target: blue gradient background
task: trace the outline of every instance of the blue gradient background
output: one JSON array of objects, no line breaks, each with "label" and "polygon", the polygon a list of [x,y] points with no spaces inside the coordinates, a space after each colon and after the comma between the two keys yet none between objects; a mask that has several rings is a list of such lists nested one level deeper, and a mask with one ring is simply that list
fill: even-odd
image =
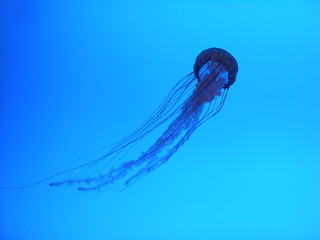
[{"label": "blue gradient background", "polygon": [[191,71],[196,56],[203,50],[210,47],[221,47],[232,53],[239,63],[237,82],[231,88],[224,108],[218,115],[199,128],[185,145],[163,166],[124,192],[80,193],[72,188],[50,188],[47,183],[20,190],[0,190],[1,204],[0,239],[7,240],[77,239],[146,240],[233,239],[320,240],[320,93],[320,3],[316,1],[168,1],[34,1],[1,1],[1,186],[19,186],[31,183],[51,174],[54,167],[75,159],[86,153],[107,145],[122,137],[139,125],[158,105],[176,82]]}]

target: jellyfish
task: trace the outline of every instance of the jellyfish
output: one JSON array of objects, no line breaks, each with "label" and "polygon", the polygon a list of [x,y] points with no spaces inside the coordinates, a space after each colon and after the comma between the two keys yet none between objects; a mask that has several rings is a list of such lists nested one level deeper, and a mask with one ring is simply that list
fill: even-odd
[{"label": "jellyfish", "polygon": [[[210,48],[201,52],[197,57],[192,72],[178,82],[153,114],[147,119],[134,131],[119,141],[110,146],[102,156],[96,159],[57,174],[55,176],[67,172],[86,169],[96,169],[93,174],[88,174],[88,176],[77,177],[51,182],[49,186],[56,186],[73,185],[77,186],[80,191],[104,190],[110,188],[118,188],[121,190],[125,189],[162,165],[168,161],[171,157],[190,137],[195,130],[206,121],[213,117],[222,109],[230,87],[235,82],[238,69],[237,63],[235,59],[231,54],[224,50],[219,48]],[[160,137],[156,138],[152,145],[135,158],[126,158],[127,154],[137,143],[160,127],[166,122],[168,126]]]}]

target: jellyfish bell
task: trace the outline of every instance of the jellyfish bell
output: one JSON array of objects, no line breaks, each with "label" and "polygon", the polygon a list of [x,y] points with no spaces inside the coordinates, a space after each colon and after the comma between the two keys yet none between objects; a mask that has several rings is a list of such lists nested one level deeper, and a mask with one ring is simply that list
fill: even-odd
[{"label": "jellyfish bell", "polygon": [[[225,89],[229,87],[234,83],[236,79],[236,75],[238,71],[238,66],[237,62],[233,56],[225,50],[224,49],[216,48],[210,48],[201,52],[196,58],[194,66],[193,65],[194,73],[195,77],[200,81],[201,81],[201,70],[206,64],[210,63],[211,66],[214,62],[215,63],[222,66],[227,73],[228,71],[228,82],[225,86]],[[211,70],[213,70],[212,67]]]}]

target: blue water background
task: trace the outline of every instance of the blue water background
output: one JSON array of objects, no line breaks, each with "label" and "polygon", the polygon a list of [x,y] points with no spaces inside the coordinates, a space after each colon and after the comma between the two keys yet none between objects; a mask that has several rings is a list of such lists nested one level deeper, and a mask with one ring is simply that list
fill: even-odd
[{"label": "blue water background", "polygon": [[200,127],[186,144],[163,166],[123,192],[80,193],[74,188],[50,188],[47,182],[23,190],[0,190],[0,240],[88,240],[171,240],[208,239],[231,240],[235,239],[312,240],[320,240],[320,65],[320,3],[316,1],[184,1],[180,0],[152,1],[34,1],[1,1],[1,182],[0,186],[18,186],[29,184],[53,173],[56,167],[76,159],[84,154],[112,143],[133,130],[152,113],[176,82],[191,71],[196,56],[204,49],[215,47],[226,49],[237,59],[239,66],[237,81],[231,88],[224,108],[218,115]]}]

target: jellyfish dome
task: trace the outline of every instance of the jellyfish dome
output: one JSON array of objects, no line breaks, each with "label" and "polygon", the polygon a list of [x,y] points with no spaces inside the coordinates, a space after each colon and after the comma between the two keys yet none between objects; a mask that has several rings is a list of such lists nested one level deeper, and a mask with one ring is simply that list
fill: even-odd
[{"label": "jellyfish dome", "polygon": [[238,66],[237,62],[233,56],[225,50],[224,49],[216,48],[210,48],[201,52],[197,57],[195,61],[195,63],[193,67],[194,71],[195,78],[199,78],[199,72],[202,67],[208,62],[210,61],[218,63],[224,65],[224,67],[228,73],[228,80],[229,80],[228,84],[226,84],[225,88],[229,87],[234,83],[236,79],[236,75],[238,71]]}]

